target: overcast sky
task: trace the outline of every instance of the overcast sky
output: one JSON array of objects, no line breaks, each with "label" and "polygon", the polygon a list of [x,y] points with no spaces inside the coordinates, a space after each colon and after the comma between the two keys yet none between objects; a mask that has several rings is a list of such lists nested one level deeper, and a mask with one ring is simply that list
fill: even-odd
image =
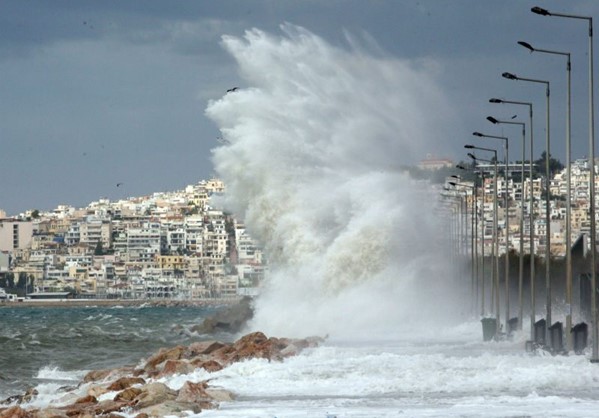
[{"label": "overcast sky", "polygon": [[287,22],[302,26],[338,48],[350,49],[347,33],[377,53],[398,59],[433,62],[443,94],[454,107],[456,117],[441,133],[431,155],[464,160],[463,144],[482,141],[471,136],[472,131],[513,137],[510,154],[517,159],[520,141],[517,127],[490,125],[485,116],[528,121],[524,107],[488,104],[489,97],[535,103],[535,159],[545,147],[545,99],[543,85],[505,80],[500,73],[508,71],[524,77],[551,81],[551,154],[565,160],[565,130],[566,74],[564,57],[528,52],[516,43],[522,39],[536,47],[572,53],[573,159],[588,156],[588,38],[586,21],[537,16],[529,11],[535,5],[557,12],[599,17],[599,1],[454,0],[290,1],[211,1],[189,0],[87,1],[3,0],[0,5],[0,207],[10,215],[32,208],[51,209],[60,204],[82,206],[103,196],[112,199],[178,189],[213,175],[210,150],[218,145],[219,129],[203,114],[209,101],[217,99],[233,86],[245,87],[234,61],[221,46],[222,35],[242,36],[245,31],[254,27],[281,37],[280,24]]}]

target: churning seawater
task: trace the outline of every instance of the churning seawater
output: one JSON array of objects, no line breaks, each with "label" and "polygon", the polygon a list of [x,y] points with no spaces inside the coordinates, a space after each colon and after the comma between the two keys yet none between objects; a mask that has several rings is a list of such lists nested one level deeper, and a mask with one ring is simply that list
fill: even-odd
[{"label": "churning seawater", "polygon": [[[208,410],[187,416],[201,418],[218,417],[293,418],[300,417],[480,417],[599,417],[599,367],[588,362],[588,355],[551,356],[542,352],[531,354],[524,351],[526,331],[511,341],[481,342],[480,322],[470,321],[460,325],[441,329],[423,328],[390,332],[385,339],[329,339],[321,346],[307,350],[282,362],[253,359],[233,364],[212,374],[200,368],[189,374],[168,376],[157,379],[173,389],[180,389],[186,381],[197,382],[210,379],[210,386],[226,388],[235,394],[236,400],[221,403],[219,410]],[[69,385],[78,397],[86,395],[87,385],[76,387],[87,370],[136,364],[160,347],[184,344],[207,337],[183,331],[200,322],[214,308],[32,308],[0,309],[2,347],[1,366],[3,398],[34,385],[40,395],[24,407],[42,408],[61,405],[58,387]],[[107,399],[115,396],[116,391],[102,395]]]},{"label": "churning seawater", "polygon": [[191,326],[200,324],[206,315],[215,312],[213,307],[115,307],[36,307],[0,308],[0,400],[19,393],[44,381],[69,380],[82,376],[85,371],[136,364],[143,358],[163,347],[187,344],[202,337],[187,331]]}]

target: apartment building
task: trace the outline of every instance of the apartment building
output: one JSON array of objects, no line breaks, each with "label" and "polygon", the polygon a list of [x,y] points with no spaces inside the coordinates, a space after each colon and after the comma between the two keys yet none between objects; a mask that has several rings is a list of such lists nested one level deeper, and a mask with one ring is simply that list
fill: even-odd
[{"label": "apartment building", "polygon": [[6,251],[11,252],[20,249],[25,249],[30,247],[33,238],[34,230],[33,222],[29,221],[25,221],[8,219],[0,219],[0,251]]}]

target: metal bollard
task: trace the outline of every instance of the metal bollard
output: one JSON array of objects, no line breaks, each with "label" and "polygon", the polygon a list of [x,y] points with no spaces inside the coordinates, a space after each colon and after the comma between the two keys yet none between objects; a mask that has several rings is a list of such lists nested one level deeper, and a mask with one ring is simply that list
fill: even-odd
[{"label": "metal bollard", "polygon": [[588,332],[588,325],[584,322],[582,322],[577,324],[571,328],[571,332],[573,335],[573,349],[576,354],[582,354],[587,346]]},{"label": "metal bollard", "polygon": [[481,321],[483,329],[483,341],[489,341],[493,339],[495,337],[496,333],[496,318],[482,318]]},{"label": "metal bollard", "polygon": [[546,342],[546,320],[544,319],[540,319],[539,321],[535,322],[534,327],[534,343],[540,346],[545,346]]},{"label": "metal bollard", "polygon": [[549,343],[552,353],[556,354],[564,352],[563,343],[563,324],[560,322],[556,322],[549,327]]}]

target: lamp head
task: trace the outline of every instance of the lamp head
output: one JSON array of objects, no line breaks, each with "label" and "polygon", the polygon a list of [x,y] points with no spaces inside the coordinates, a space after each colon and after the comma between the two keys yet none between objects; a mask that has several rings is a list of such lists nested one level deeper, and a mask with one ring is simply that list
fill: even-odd
[{"label": "lamp head", "polygon": [[453,186],[457,186],[457,183],[455,182],[448,182],[448,184]]},{"label": "lamp head", "polygon": [[476,148],[472,145],[468,144],[463,146],[465,147],[464,148],[468,149],[472,149]]},{"label": "lamp head", "polygon": [[504,72],[503,74],[502,72],[502,77],[506,78],[507,79],[514,80],[518,80],[518,78],[517,76],[513,74],[508,72]]},{"label": "lamp head", "polygon": [[460,169],[461,170],[465,170],[467,169],[463,166],[458,164],[457,166],[456,164],[456,168]]},{"label": "lamp head", "polygon": [[547,10],[536,6],[532,8],[531,7],[531,12],[533,12],[533,13],[545,16],[549,16],[552,14]]},{"label": "lamp head", "polygon": [[486,119],[492,123],[494,124],[498,124],[499,122],[498,120],[490,116],[489,115]]},{"label": "lamp head", "polygon": [[450,176],[451,178],[460,179],[460,176],[456,175],[452,175]]},{"label": "lamp head", "polygon": [[476,156],[471,153],[468,153],[467,156],[474,160],[478,159],[476,157]]},{"label": "lamp head", "polygon": [[536,51],[535,50],[529,43],[522,41],[518,41],[517,43],[522,46],[526,48],[532,52]]},{"label": "lamp head", "polygon": [[496,98],[492,98],[488,100],[490,101],[488,102],[493,103],[503,103],[503,100]]},{"label": "lamp head", "polygon": [[473,132],[473,135],[479,137],[483,137],[485,136],[481,133],[479,132]]}]

